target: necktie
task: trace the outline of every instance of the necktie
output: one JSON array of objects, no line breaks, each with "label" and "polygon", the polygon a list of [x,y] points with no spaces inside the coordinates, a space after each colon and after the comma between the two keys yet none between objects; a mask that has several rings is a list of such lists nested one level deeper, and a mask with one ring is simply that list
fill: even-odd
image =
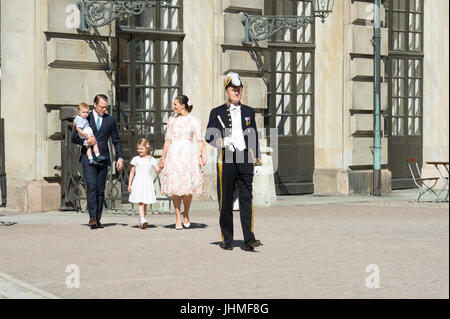
[{"label": "necktie", "polygon": [[98,116],[97,119],[96,125],[98,132],[100,128],[100,116]]}]

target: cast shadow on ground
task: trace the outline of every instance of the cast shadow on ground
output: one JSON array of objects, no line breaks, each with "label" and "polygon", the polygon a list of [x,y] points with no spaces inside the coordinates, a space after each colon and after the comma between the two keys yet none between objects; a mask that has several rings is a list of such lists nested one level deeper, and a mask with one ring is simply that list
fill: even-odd
[{"label": "cast shadow on ground", "polygon": [[[156,228],[159,226],[148,224],[146,228],[147,229],[152,228]],[[132,226],[132,228],[136,228],[139,229],[141,228],[137,225],[133,225],[135,226]]]},{"label": "cast shadow on ground", "polygon": [[[183,227],[184,230],[195,229],[203,229],[207,227],[208,227],[208,225],[203,223],[197,223],[191,222],[190,225],[190,227],[188,228]],[[175,229],[175,224],[172,224],[164,226],[164,228]]]},{"label": "cast shadow on ground", "polygon": [[[128,224],[120,223],[104,223],[106,224],[102,224],[104,228],[105,227],[106,229],[106,227],[121,226],[128,226]],[[82,224],[82,226],[85,226],[90,227],[89,224]]]},{"label": "cast shadow on ground", "polygon": [[[233,242],[233,248],[234,248],[238,247],[242,249],[240,250],[248,251],[245,246],[245,244],[243,240],[236,240],[234,241]],[[221,242],[212,242],[209,244],[213,245],[217,245],[221,247],[219,248],[223,248],[223,243]],[[249,252],[256,253],[259,251],[253,250],[253,251],[249,251]]]},{"label": "cast shadow on ground", "polygon": [[0,221],[0,226],[12,226],[18,224],[15,222],[6,222]]}]

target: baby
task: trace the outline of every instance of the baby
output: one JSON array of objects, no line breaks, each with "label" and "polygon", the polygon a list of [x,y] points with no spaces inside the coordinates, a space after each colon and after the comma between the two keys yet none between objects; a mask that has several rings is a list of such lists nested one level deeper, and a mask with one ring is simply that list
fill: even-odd
[{"label": "baby", "polygon": [[[94,136],[92,128],[91,128],[87,119],[89,115],[89,105],[85,103],[80,103],[78,106],[78,115],[75,117],[74,124],[80,138],[84,139],[88,139],[90,136]],[[98,144],[92,146],[86,145],[89,162],[90,165],[99,165],[99,163],[108,159],[107,157],[101,156],[99,151]],[[92,153],[92,147],[93,149],[97,160],[94,159]]]}]

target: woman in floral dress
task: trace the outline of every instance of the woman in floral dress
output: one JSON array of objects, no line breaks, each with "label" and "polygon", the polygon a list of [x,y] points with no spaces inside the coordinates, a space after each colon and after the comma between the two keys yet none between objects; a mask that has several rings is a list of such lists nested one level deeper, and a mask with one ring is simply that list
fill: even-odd
[{"label": "woman in floral dress", "polygon": [[[161,194],[172,196],[174,206],[176,215],[176,229],[179,230],[190,227],[189,211],[192,200],[193,194],[203,194],[203,173],[200,167],[205,165],[206,161],[206,153],[202,137],[200,122],[190,113],[193,107],[186,95],[181,95],[174,99],[173,109],[176,116],[169,118],[165,139],[162,157],[160,162],[161,172]],[[183,223],[181,217],[181,196],[184,204]],[[195,146],[196,141],[198,144],[198,150]]]}]

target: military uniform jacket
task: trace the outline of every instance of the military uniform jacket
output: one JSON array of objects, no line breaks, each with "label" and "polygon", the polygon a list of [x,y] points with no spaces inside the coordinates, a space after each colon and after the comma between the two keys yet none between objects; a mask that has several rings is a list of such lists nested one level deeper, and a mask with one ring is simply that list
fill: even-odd
[{"label": "military uniform jacket", "polygon": [[[210,144],[210,145],[219,149],[223,149],[223,138],[227,137],[232,135],[232,122],[229,103],[226,103],[211,110],[209,120],[206,131],[205,138],[206,142]],[[246,149],[249,153],[255,165],[261,165],[259,144],[257,128],[255,118],[255,113],[254,109],[246,105],[240,104],[241,112],[241,121]],[[218,117],[219,115],[225,127],[224,129]]]}]

